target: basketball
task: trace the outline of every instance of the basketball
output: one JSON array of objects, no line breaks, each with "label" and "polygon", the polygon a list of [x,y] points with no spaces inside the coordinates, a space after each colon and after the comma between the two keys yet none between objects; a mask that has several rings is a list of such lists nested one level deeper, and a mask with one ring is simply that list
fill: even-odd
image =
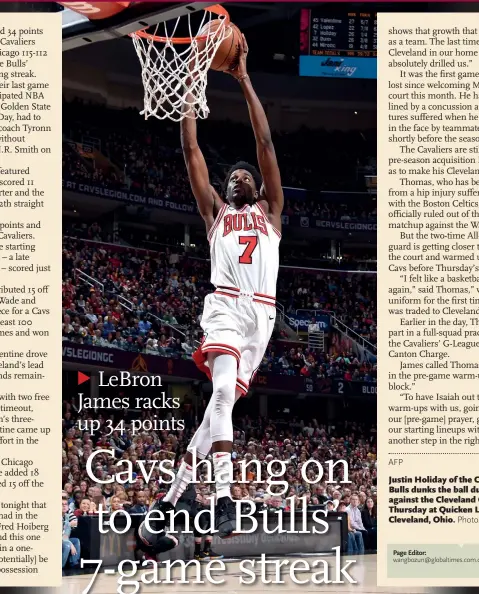
[{"label": "basketball", "polygon": [[[228,70],[232,70],[237,66],[242,40],[242,34],[236,25],[230,23],[227,28],[231,30],[231,33],[226,33],[226,38],[222,41],[214,55],[210,68],[214,70],[223,72]],[[214,19],[204,26],[199,33],[199,36],[211,34],[218,29],[222,21],[218,19]],[[206,41],[201,39],[198,43],[200,51],[204,49]]]}]

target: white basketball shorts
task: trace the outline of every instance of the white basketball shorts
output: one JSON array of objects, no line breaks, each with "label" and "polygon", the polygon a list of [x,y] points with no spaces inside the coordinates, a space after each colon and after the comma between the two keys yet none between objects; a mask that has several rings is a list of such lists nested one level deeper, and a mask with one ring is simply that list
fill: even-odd
[{"label": "white basketball shorts", "polygon": [[262,360],[272,334],[276,317],[275,298],[270,296],[257,293],[245,293],[239,289],[228,287],[218,287],[216,291],[205,298],[204,310],[201,320],[201,326],[204,332],[204,338],[201,346],[193,357],[198,367],[211,378],[211,374],[207,366],[207,353],[212,352],[232,355],[237,359],[238,367],[237,388],[245,395]]}]

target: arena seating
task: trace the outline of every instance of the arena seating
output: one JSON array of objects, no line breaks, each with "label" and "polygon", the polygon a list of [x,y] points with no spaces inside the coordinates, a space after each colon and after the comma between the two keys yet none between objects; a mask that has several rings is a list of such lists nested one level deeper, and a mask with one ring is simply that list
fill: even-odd
[{"label": "arena seating", "polygon": [[[209,282],[209,264],[206,260],[180,255],[173,248],[147,255],[125,248],[121,250],[113,245],[65,237],[63,255],[63,339],[82,344],[127,350],[169,357],[190,357],[201,334],[199,323],[204,298],[213,288]],[[370,342],[376,344],[375,304],[376,275],[350,274],[332,271],[307,273],[288,268],[281,270],[277,295],[288,313],[300,308],[333,313]],[[335,352],[321,353],[298,346],[294,354],[274,337],[262,365],[263,371],[279,374],[300,374],[316,377],[339,377],[375,382],[375,366],[359,362],[352,353]],[[101,229],[94,223],[84,233],[93,240],[101,239]],[[103,285],[103,289],[90,284],[76,274],[77,269]],[[120,295],[136,306],[134,313],[124,308],[119,301]],[[181,327],[187,338],[180,338],[174,327]]]},{"label": "arena seating", "polygon": [[[64,224],[62,303],[63,307],[62,332],[63,341],[170,358],[190,358],[201,335],[200,320],[205,296],[212,290],[209,279],[208,245],[199,242],[188,252],[180,245],[182,240],[165,230],[151,237],[133,229],[104,232],[98,222],[80,221]],[[272,507],[286,508],[286,497],[294,495],[306,496],[310,505],[324,504],[327,499],[349,503],[350,494],[359,491],[362,505],[368,496],[376,502],[376,425],[343,420],[332,426],[318,420],[249,418],[235,418],[234,461],[255,458],[266,464],[270,456],[287,462],[288,493],[283,496],[265,494],[265,485],[238,485],[233,494],[235,498],[253,499]],[[180,149],[178,127],[162,122],[143,122],[135,110],[117,110],[77,101],[64,103],[63,178],[92,182],[110,188],[125,189],[189,204],[193,201]],[[178,465],[197,424],[193,415],[184,432],[147,432],[134,436],[127,430],[106,436],[105,419],[94,435],[78,430],[77,420],[86,418],[69,398],[64,399],[62,452],[63,482],[71,510],[78,515],[95,513],[101,503],[113,512],[120,504],[125,510],[135,512],[164,494],[157,471],[147,484],[139,475],[132,484],[100,487],[87,477],[86,461],[94,448],[114,448],[117,456],[133,461],[175,458]],[[323,202],[320,190],[364,190],[364,180],[357,177],[357,165],[368,166],[375,154],[376,134],[303,129],[293,134],[275,134],[274,140],[281,167],[283,185],[311,190],[315,200],[286,200],[284,215],[314,215],[324,219],[372,221],[376,218],[374,202],[360,198],[347,204]],[[287,314],[302,309],[329,312],[371,343],[376,345],[376,276],[358,270],[367,266],[352,259],[316,264],[313,251],[286,248],[281,255],[283,267],[280,271],[277,296]],[[326,353],[288,342],[275,332],[259,370],[264,373],[376,383],[376,365],[360,361],[339,342],[332,342]],[[200,138],[211,173],[212,183],[219,189],[226,169],[239,158],[256,161],[250,127],[228,121],[229,138],[236,140],[225,144],[225,122],[206,121],[199,124]],[[301,480],[300,466],[311,458],[321,461],[343,458],[349,463],[351,484],[329,485],[322,481],[312,486]],[[100,479],[114,475],[118,470],[104,458],[95,471]],[[102,153],[101,164],[81,148],[89,147]],[[305,152],[303,146],[318,146],[322,150]]]},{"label": "arena seating", "polygon": [[[80,146],[91,146],[110,159],[113,167],[102,167],[84,151],[81,158],[64,157],[64,177],[92,181],[113,188],[128,188],[132,191],[171,199],[180,203],[194,203],[186,175],[179,143],[178,129],[170,123],[156,121],[146,124],[139,118],[136,110],[114,110],[98,105],[75,101],[64,103],[64,134]],[[376,135],[374,131],[350,132],[302,129],[294,133],[274,135],[274,141],[281,168],[283,185],[316,191],[332,189],[336,190],[365,191],[364,179],[356,174],[358,166],[376,152]],[[231,164],[241,159],[256,162],[250,127],[241,124],[208,120],[201,123],[199,130],[202,147],[209,165],[213,185],[220,188],[226,171]],[[284,215],[320,215],[324,219],[339,220],[345,217],[349,220],[371,220],[376,218],[375,205],[368,200],[362,201],[358,198],[354,205],[325,203],[319,199],[312,201],[286,200]],[[228,138],[234,138],[234,142],[225,143],[224,130],[228,127]],[[305,146],[321,147],[316,151],[304,151]],[[76,150],[66,143],[65,153]]]},{"label": "arena seating", "polygon": [[[287,470],[284,476],[290,486],[284,495],[268,495],[266,484],[239,484],[233,490],[233,497],[243,499],[251,499],[273,507],[286,509],[286,498],[295,495],[306,497],[309,505],[320,505],[331,499],[336,506],[340,499],[348,504],[350,495],[359,491],[362,505],[368,496],[376,502],[376,425],[348,421],[329,426],[315,419],[307,421],[294,417],[286,422],[282,419],[251,418],[247,416],[234,419],[234,468],[242,460],[258,459],[264,465],[272,458],[286,462]],[[106,419],[94,436],[76,429],[76,421],[87,414],[79,415],[72,402],[63,401],[63,413],[62,465],[64,492],[68,493],[70,509],[78,515],[96,513],[99,504],[112,511],[121,506],[127,511],[138,512],[138,506],[148,506],[155,498],[164,494],[167,489],[158,470],[153,470],[151,479],[147,484],[139,472],[133,483],[106,485],[102,487],[90,480],[85,469],[88,456],[97,448],[114,449],[117,457],[130,460],[136,469],[137,460],[155,461],[175,458],[178,466],[195,425],[187,432],[145,432],[133,437],[129,429],[106,436]],[[348,462],[350,483],[342,486],[340,470],[337,485],[326,484],[325,480],[310,485],[317,477],[317,466],[313,465],[308,473],[309,483],[303,480],[299,468],[311,458],[321,463],[332,459],[342,459]],[[95,474],[101,481],[120,472],[110,460],[97,455]],[[80,510],[81,501],[88,498],[88,509]],[[203,493],[210,494],[210,486],[200,486]]]}]

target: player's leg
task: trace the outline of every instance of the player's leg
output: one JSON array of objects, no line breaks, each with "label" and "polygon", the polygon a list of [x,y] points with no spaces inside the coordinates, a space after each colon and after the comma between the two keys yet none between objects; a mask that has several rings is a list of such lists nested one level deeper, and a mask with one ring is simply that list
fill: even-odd
[{"label": "player's leg", "polygon": [[250,388],[255,375],[261,364],[273,332],[275,321],[275,308],[269,305],[257,303],[252,303],[250,315],[251,313],[252,326],[247,343],[243,349],[241,355],[241,360],[238,368],[237,381],[237,388],[242,395],[246,395]]},{"label": "player's leg", "polygon": [[[196,455],[197,461],[204,459],[208,454],[212,447],[211,427],[210,425],[212,416],[215,414],[215,399],[212,397],[205,413],[203,421],[193,437],[188,447],[188,450],[182,462],[167,494],[161,501],[154,502],[150,508],[150,511],[161,512],[163,519],[159,518],[150,521],[155,530],[164,530],[167,522],[167,514],[173,511],[176,504],[188,486],[194,478],[193,457],[193,451],[196,451]],[[242,396],[241,390],[235,389],[234,403]],[[231,455],[231,446],[229,452],[229,460]],[[165,545],[169,544],[168,541],[164,541]]]},{"label": "player's leg", "polygon": [[[213,400],[212,398],[205,412],[203,420],[193,437],[187,449],[186,453],[175,478],[171,485],[170,489],[162,502],[170,503],[174,507],[181,496],[193,479],[193,452],[195,452],[197,461],[202,460],[208,455],[212,447],[212,443],[210,423],[213,407]],[[235,403],[241,396],[241,391],[235,390]]]},{"label": "player's leg", "polygon": [[212,415],[210,421],[210,430],[212,445],[212,455],[215,478],[216,494],[217,501],[215,515],[215,526],[221,538],[227,538],[233,534],[236,524],[236,518],[235,505],[231,498],[231,483],[233,479],[233,472],[231,456],[233,441],[233,429],[232,414],[237,392],[236,385],[238,363],[236,357],[228,354],[208,353],[208,365],[212,372],[213,392],[211,400],[212,408]]},{"label": "player's leg", "polygon": [[[222,452],[231,454],[233,441],[233,430],[232,413],[235,402],[237,371],[238,367],[236,358],[227,354],[223,354],[209,353],[208,360],[212,372],[213,392],[210,403],[212,412],[210,420],[210,433],[211,437],[213,454],[222,453]],[[217,497],[223,496],[227,493],[220,489],[217,493]]]},{"label": "player's leg", "polygon": [[[201,426],[195,434],[186,454],[166,496],[160,501],[155,501],[150,510],[155,510],[162,513],[164,520],[155,520],[155,528],[164,529],[166,525],[166,514],[171,514],[177,502],[193,479],[193,448],[196,448],[197,458],[201,459],[206,457],[211,449],[211,438],[210,423],[213,413],[213,403],[211,400]],[[233,304],[230,300],[220,299],[216,295],[212,294],[206,297],[201,324],[206,339],[196,352],[194,358],[196,364],[201,369],[211,378],[211,372],[207,365],[207,352],[203,353],[203,349],[218,348],[225,350],[224,345],[234,343],[235,334],[231,330],[232,324],[231,320],[234,315]],[[239,353],[236,349],[232,349],[236,354],[239,359]]]},{"label": "player's leg", "polygon": [[[211,534],[204,534],[211,530],[210,515],[203,514],[198,517],[201,532],[194,527],[195,547],[194,555],[196,560],[203,561],[207,561],[217,559],[222,559],[224,556],[214,552],[211,547],[213,538]],[[203,551],[202,548],[202,541],[204,537]]]},{"label": "player's leg", "polygon": [[232,534],[235,523],[235,513],[231,495],[232,468],[231,457],[233,438],[232,412],[238,393],[236,387],[237,371],[246,334],[246,328],[243,307],[238,300],[227,296],[213,294],[208,296],[201,322],[205,335],[205,339],[195,361],[200,368],[206,369],[213,385],[213,392],[209,405],[210,413],[209,420],[211,445],[215,477],[217,502],[215,516],[215,527],[223,538]]},{"label": "player's leg", "polygon": [[[232,434],[232,422],[231,415],[236,396],[235,384],[237,367],[240,356],[240,352],[237,347],[227,345],[238,344],[242,329],[242,320],[233,299],[223,299],[211,293],[206,299],[201,323],[206,339],[198,353],[208,364],[208,372],[213,376],[214,361],[217,356],[223,357],[229,362],[216,365],[216,379],[212,376],[213,386],[213,393],[199,435],[193,440],[168,493],[163,500],[154,502],[150,508],[150,512],[155,511],[154,519],[150,519],[151,527],[160,534],[161,541],[158,546],[166,546],[170,543],[162,538],[170,537],[164,530],[169,517],[173,514],[174,506],[193,479],[192,452],[194,446],[204,458],[213,446],[213,452],[217,451],[213,445],[212,430],[216,414],[220,410],[222,419],[229,416],[229,423],[231,430],[226,433],[229,441],[228,458],[231,464]],[[149,542],[154,539],[143,524],[139,533],[139,540]],[[231,377],[231,390],[223,386],[229,383],[229,379],[225,381],[224,368],[233,369],[225,374]],[[231,483],[227,482],[223,486],[223,490]],[[217,389],[215,394],[215,384]]]},{"label": "player's leg", "polygon": [[[206,534],[204,542],[203,550],[201,555],[204,560],[211,560],[222,559],[223,555],[218,554],[212,550],[212,544],[213,536],[210,534]],[[210,517],[203,514],[200,518],[200,525],[203,531],[203,532],[212,530],[211,529]]]},{"label": "player's leg", "polygon": [[202,553],[201,546],[202,548],[202,535],[196,531],[195,527],[194,529],[194,558],[199,561],[205,561],[208,559],[205,559]]},{"label": "player's leg", "polygon": [[203,557],[206,561],[206,559],[211,560],[216,560],[223,559],[224,555],[218,553],[214,551],[213,552],[212,546],[213,536],[209,535],[205,537],[205,542],[203,550]]},{"label": "player's leg", "polygon": [[155,556],[151,551],[152,547],[163,547],[161,553],[177,546],[178,542],[168,540],[170,535],[165,530],[169,515],[173,513],[176,505],[185,491],[194,479],[194,472],[192,451],[197,448],[197,461],[205,458],[211,448],[210,426],[211,407],[208,406],[202,423],[196,433],[182,462],[166,496],[162,500],[156,501],[150,506],[149,512],[153,513],[154,519],[150,519],[150,524],[154,532],[159,534],[158,541],[143,523],[138,532],[138,546],[150,557]]},{"label": "player's leg", "polygon": [[[210,424],[213,406],[213,401],[211,400],[205,412],[204,418],[200,426],[195,433],[187,449],[187,452],[184,459],[186,463],[191,465],[193,462],[193,451],[196,451],[197,458],[202,460],[208,455],[211,449],[212,445],[211,431]],[[236,388],[235,393],[235,404],[242,395],[242,392]]]},{"label": "player's leg", "polygon": [[248,321],[248,338],[244,347],[241,353],[241,358],[237,372],[236,385],[242,395],[246,395],[250,387],[255,374],[261,363],[266,350],[274,328],[274,318],[271,320],[271,306],[262,304],[252,303],[249,310]]}]

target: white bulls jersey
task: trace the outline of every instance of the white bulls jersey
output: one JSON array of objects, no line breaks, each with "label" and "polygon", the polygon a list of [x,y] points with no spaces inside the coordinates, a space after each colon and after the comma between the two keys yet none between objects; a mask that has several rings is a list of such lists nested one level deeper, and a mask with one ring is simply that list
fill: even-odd
[{"label": "white bulls jersey", "polygon": [[240,210],[225,204],[220,210],[208,235],[208,239],[210,243],[211,265],[211,283],[216,287],[230,287],[253,293],[258,293],[275,297],[279,263],[279,245],[281,237],[280,233],[272,226],[260,205],[257,203],[251,206],[246,205]]}]

